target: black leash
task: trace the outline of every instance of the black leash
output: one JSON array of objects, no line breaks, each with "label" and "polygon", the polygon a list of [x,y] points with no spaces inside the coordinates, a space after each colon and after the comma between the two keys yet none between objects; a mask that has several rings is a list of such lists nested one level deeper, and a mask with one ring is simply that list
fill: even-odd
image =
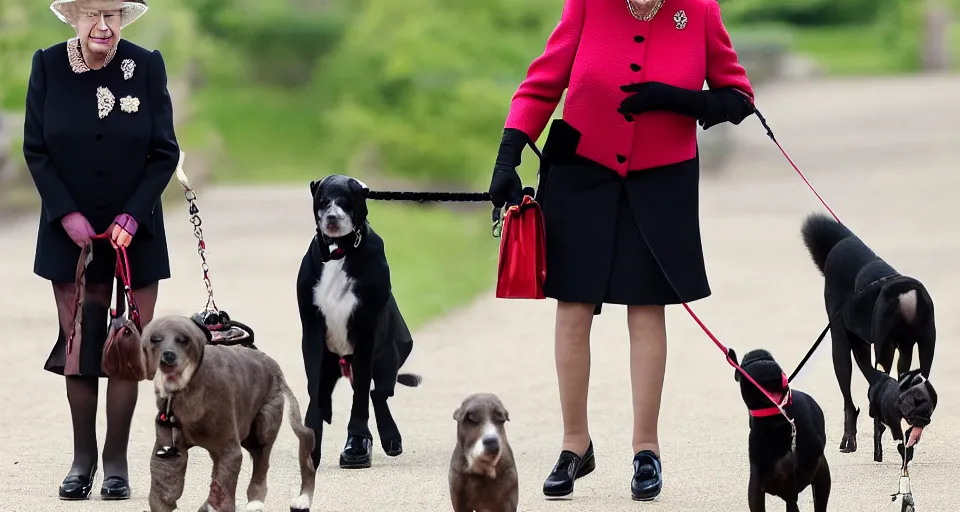
[{"label": "black leash", "polygon": [[806,354],[802,359],[788,379],[788,383],[794,379],[820,345],[831,328],[833,323],[842,313],[854,298],[872,288],[884,283],[889,280],[900,276],[900,274],[893,275],[880,278],[866,285],[862,288],[854,293],[830,318],[827,324]]}]

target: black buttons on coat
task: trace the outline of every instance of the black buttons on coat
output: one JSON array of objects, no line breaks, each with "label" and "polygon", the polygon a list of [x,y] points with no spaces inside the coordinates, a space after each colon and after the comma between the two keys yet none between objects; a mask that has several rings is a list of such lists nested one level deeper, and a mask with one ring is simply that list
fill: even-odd
[{"label": "black buttons on coat", "polygon": [[638,35],[634,37],[634,41],[637,43],[641,43],[646,39],[642,36]]},{"label": "black buttons on coat", "polygon": [[97,141],[101,141],[103,138],[104,137],[102,133],[96,133],[94,137],[95,140]]},{"label": "black buttons on coat", "polygon": [[630,69],[634,72],[638,72],[641,70],[641,66],[635,63],[631,63],[630,65]]},{"label": "black buttons on coat", "polygon": [[106,205],[102,203],[100,203],[96,205],[96,209],[97,211],[101,211],[105,209],[106,207]]},{"label": "black buttons on coat", "polygon": [[97,172],[96,170],[96,175],[99,179],[99,177],[103,177],[105,173],[104,172],[103,170],[98,170]]},{"label": "black buttons on coat", "polygon": [[633,115],[629,114],[624,114],[624,118],[626,122],[633,122],[634,120],[634,119]]},{"label": "black buttons on coat", "polygon": [[618,163],[622,164],[626,162],[627,158],[624,156],[619,154],[616,156]]}]

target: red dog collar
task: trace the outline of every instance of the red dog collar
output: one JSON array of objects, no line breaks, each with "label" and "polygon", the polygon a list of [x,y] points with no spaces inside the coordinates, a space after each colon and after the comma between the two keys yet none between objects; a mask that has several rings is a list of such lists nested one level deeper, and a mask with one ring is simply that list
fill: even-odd
[{"label": "red dog collar", "polygon": [[[774,406],[761,409],[752,409],[749,411],[751,416],[757,418],[774,416],[782,414],[780,409],[788,406],[792,404],[792,393],[789,387],[788,377],[782,373],[782,391],[777,402],[781,406],[779,407]],[[763,390],[765,394],[767,392]]]}]

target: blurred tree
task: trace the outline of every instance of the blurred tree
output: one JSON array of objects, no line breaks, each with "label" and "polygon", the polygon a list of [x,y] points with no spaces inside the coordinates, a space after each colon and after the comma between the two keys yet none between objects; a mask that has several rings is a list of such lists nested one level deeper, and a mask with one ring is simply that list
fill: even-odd
[{"label": "blurred tree", "polygon": [[896,4],[900,0],[723,0],[719,0],[723,9],[724,17],[732,23],[761,23],[776,22],[800,26],[822,26],[851,24],[864,25],[874,22],[878,15]]},{"label": "blurred tree", "polygon": [[543,49],[546,38],[559,19],[564,0],[449,2],[442,0],[409,0],[405,2],[368,2],[347,30],[339,47],[324,63],[316,76],[316,88],[323,96],[328,137],[324,161],[332,168],[350,168],[351,160],[359,155],[373,156],[379,170],[408,177],[475,184],[487,180],[511,94],[523,76],[531,59]]}]

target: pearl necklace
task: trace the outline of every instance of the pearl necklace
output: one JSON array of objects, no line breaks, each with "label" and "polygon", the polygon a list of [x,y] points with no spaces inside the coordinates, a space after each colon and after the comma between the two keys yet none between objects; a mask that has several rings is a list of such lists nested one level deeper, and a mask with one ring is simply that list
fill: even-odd
[{"label": "pearl necklace", "polygon": [[642,15],[638,13],[632,1],[630,0],[626,0],[627,6],[632,16],[636,19],[640,21],[649,21],[655,16],[662,6],[665,0],[661,0],[646,14]]}]

